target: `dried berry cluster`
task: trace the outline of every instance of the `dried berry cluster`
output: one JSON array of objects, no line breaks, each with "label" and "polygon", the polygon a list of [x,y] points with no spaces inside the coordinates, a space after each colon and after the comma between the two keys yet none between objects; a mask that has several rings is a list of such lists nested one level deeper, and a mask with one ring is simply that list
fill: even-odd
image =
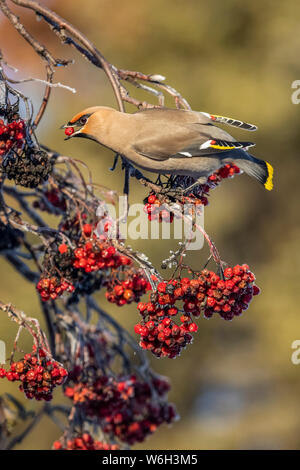
[{"label": "dried berry cluster", "polygon": [[170,423],[176,418],[176,412],[174,406],[165,402],[165,396],[169,389],[169,385],[164,378],[153,378],[151,386],[146,382],[139,380],[134,376],[118,379],[106,376],[102,376],[92,381],[84,381],[77,383],[72,387],[70,386],[66,387],[65,394],[72,399],[74,404],[82,407],[87,415],[98,419],[104,431],[124,442],[131,445],[137,442],[142,442],[146,436],[154,432],[158,426],[164,423]]},{"label": "dried berry cluster", "polygon": [[[156,357],[165,356],[171,358],[176,357],[186,345],[192,341],[192,333],[197,331],[198,327],[192,320],[191,315],[198,318],[202,312],[206,318],[210,318],[214,313],[218,313],[224,320],[231,320],[236,316],[241,315],[242,311],[247,309],[253,295],[259,294],[259,289],[254,283],[255,277],[246,264],[241,266],[237,265],[233,268],[226,268],[224,272],[224,281],[215,273],[206,269],[202,271],[198,277],[194,279],[184,278],[165,281],[158,284],[156,293],[151,293],[151,302],[138,304],[138,309],[143,319],[135,327],[135,332],[141,336],[140,345],[143,349],[150,350]],[[174,318],[179,312],[183,313],[180,317],[180,326],[175,323]],[[181,309],[176,303],[181,302]]]},{"label": "dried berry cluster", "polygon": [[118,450],[119,446],[115,444],[110,444],[96,440],[94,440],[92,436],[88,433],[84,433],[81,435],[77,435],[76,437],[72,437],[72,439],[65,439],[64,437],[58,440],[53,443],[53,450],[112,450]]},{"label": "dried berry cluster", "polygon": [[47,180],[49,175],[53,169],[53,164],[46,152],[39,149],[28,146],[26,146],[21,156],[16,153],[7,155],[2,164],[3,170],[8,178],[14,180],[15,184],[31,188],[35,188],[40,184]]},{"label": "dried berry cluster", "polygon": [[0,379],[5,377],[10,381],[21,381],[20,390],[24,392],[27,398],[32,399],[48,401],[52,399],[52,392],[55,387],[64,383],[68,374],[66,370],[60,364],[53,360],[48,358],[44,350],[40,349],[38,351],[34,346],[32,352],[32,353],[25,354],[24,358],[17,362],[12,362],[8,371],[2,368],[0,370]]},{"label": "dried berry cluster", "polygon": [[18,149],[22,148],[25,142],[26,130],[25,122],[22,120],[15,120],[9,123],[5,124],[1,118],[0,121],[0,157],[3,156],[7,153],[13,148]]}]

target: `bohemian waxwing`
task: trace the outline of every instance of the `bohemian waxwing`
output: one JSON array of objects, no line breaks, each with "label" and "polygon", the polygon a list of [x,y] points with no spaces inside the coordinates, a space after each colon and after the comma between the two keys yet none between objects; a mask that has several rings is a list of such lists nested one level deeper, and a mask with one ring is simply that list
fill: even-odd
[{"label": "bohemian waxwing", "polygon": [[246,173],[255,178],[269,190],[273,189],[273,168],[269,163],[254,157],[247,152],[248,148],[254,143],[237,141],[228,133],[213,124],[217,123],[229,125],[250,131],[257,130],[256,126],[235,119],[199,112],[184,110],[161,108],[156,108],[139,111],[133,114],[122,113],[108,107],[97,106],[88,108],[74,116],[65,126],[67,135],[66,139],[74,137],[82,137],[91,139],[107,147],[123,156],[136,166],[149,171],[161,174],[186,175],[194,178],[199,184],[204,184],[209,176],[218,169],[228,163],[233,163]]}]

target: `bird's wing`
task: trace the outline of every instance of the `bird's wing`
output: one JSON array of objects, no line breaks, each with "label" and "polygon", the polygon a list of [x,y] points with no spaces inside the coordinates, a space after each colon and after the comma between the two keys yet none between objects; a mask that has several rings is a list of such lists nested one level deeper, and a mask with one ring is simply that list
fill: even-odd
[{"label": "bird's wing", "polygon": [[256,131],[258,126],[231,117],[227,117],[213,114],[205,112],[200,112],[187,110],[183,110],[164,108],[154,108],[152,109],[142,110],[137,112],[136,114],[142,115],[146,118],[152,119],[156,119],[162,116],[170,120],[174,120],[176,118],[177,122],[186,123],[193,123],[197,122],[201,124],[212,124],[216,123],[229,125],[235,127],[245,130],[252,131]]},{"label": "bird's wing", "polygon": [[257,130],[257,126],[243,121],[228,117],[210,114],[210,113],[203,112],[199,112],[199,114],[210,121],[217,123],[231,125],[231,126],[240,128],[244,130],[252,131],[256,131]]},{"label": "bird's wing", "polygon": [[219,153],[230,150],[237,149],[246,149],[254,145],[252,142],[243,142],[237,141],[231,136],[223,130],[215,126],[197,123],[181,125],[171,125],[169,123],[154,125],[153,121],[151,129],[143,128],[144,132],[139,134],[136,139],[133,148],[134,151],[142,155],[155,160],[165,160],[169,158],[186,158]]}]

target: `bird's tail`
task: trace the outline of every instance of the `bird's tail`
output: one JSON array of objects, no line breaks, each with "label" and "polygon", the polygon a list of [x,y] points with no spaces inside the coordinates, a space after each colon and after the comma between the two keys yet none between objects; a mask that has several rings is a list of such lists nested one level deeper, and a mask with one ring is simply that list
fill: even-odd
[{"label": "bird's tail", "polygon": [[234,159],[234,163],[242,170],[247,174],[252,177],[256,179],[262,184],[263,184],[266,189],[270,191],[273,189],[273,174],[274,170],[270,163],[257,158],[247,153],[248,158],[238,158]]}]

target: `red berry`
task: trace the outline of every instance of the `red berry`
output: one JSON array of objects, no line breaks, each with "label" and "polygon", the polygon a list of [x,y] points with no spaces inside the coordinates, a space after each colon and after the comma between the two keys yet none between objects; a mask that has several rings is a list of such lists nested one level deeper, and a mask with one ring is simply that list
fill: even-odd
[{"label": "red berry", "polygon": [[153,194],[151,195],[149,195],[148,198],[148,203],[153,204],[154,204],[156,200],[156,196]]},{"label": "red berry", "polygon": [[58,249],[61,254],[67,253],[68,251],[68,246],[66,244],[63,244],[59,245]]},{"label": "red berry", "polygon": [[141,334],[142,328],[143,327],[139,324],[136,324],[134,327],[134,329],[135,333],[140,334]]},{"label": "red berry", "polygon": [[252,289],[253,293],[253,295],[258,295],[260,292],[260,288],[258,286],[254,285],[253,285]]},{"label": "red berry", "polygon": [[129,301],[130,300],[133,298],[133,291],[129,289],[126,289],[124,292],[123,296],[125,300]]},{"label": "red berry", "polygon": [[93,228],[91,224],[84,224],[83,227],[83,231],[86,236],[90,236],[92,232]]},{"label": "red berry", "polygon": [[214,306],[216,302],[216,300],[212,297],[208,297],[207,300],[207,306],[210,307],[214,307]]},{"label": "red berry", "polygon": [[225,278],[231,279],[230,278],[232,277],[233,273],[233,272],[232,268],[227,268],[224,270],[224,274]]},{"label": "red berry", "polygon": [[65,129],[65,133],[67,136],[71,136],[75,131],[73,127],[68,127],[66,128]]},{"label": "red berry", "polygon": [[188,328],[190,332],[197,332],[198,328],[197,324],[195,323],[191,323]]},{"label": "red berry", "polygon": [[158,292],[163,293],[167,292],[166,291],[166,283],[164,282],[160,282],[157,287]]}]

